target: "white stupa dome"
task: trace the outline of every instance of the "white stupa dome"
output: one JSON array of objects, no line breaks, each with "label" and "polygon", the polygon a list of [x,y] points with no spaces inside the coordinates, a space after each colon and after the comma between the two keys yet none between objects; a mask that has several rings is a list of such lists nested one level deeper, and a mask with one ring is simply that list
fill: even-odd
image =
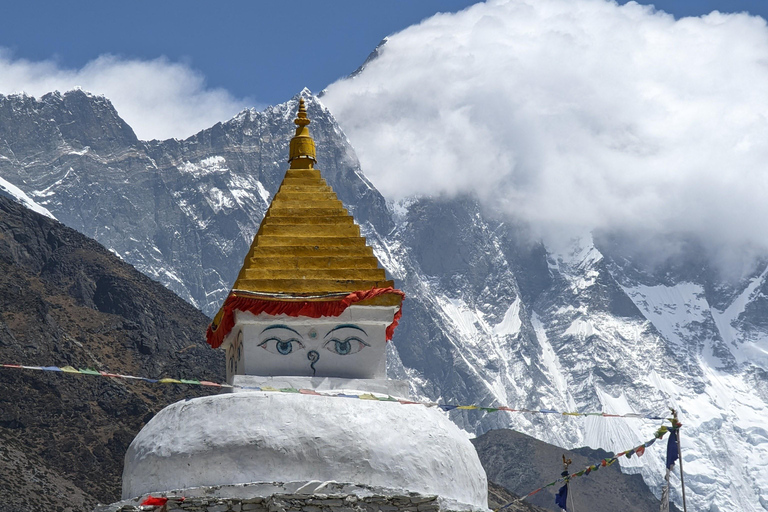
[{"label": "white stupa dome", "polygon": [[397,491],[405,490],[440,497],[465,505],[467,509],[487,509],[487,480],[474,448],[464,433],[438,410],[417,405],[273,392],[242,392],[198,398],[176,403],[162,410],[140,432],[128,449],[123,476],[123,499],[170,490],[258,482],[300,482],[323,481],[348,482]]}]

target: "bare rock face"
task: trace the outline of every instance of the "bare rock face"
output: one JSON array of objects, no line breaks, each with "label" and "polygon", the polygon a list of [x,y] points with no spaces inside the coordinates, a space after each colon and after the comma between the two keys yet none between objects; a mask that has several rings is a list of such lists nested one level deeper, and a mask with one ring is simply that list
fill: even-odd
[{"label": "bare rock face", "polygon": [[[95,242],[53,220],[37,214],[5,198],[0,198],[0,360],[6,364],[71,366],[132,375],[223,379],[223,357],[204,343],[204,331],[209,319],[158,283],[151,280]],[[63,510],[87,510],[99,502],[110,502],[118,500],[124,453],[138,430],[162,407],[187,397],[208,394],[211,388],[145,384],[93,376],[74,376],[36,371],[4,369],[0,372],[0,484],[0,511]]]}]

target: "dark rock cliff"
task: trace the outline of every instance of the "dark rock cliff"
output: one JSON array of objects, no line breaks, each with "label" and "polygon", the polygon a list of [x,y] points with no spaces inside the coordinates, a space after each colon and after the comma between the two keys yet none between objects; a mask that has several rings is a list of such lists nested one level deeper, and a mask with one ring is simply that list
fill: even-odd
[{"label": "dark rock cliff", "polygon": [[[5,364],[70,366],[124,374],[157,377],[223,379],[223,356],[205,345],[204,331],[209,319],[185,301],[114,256],[101,245],[51,219],[39,215],[0,196],[0,361]],[[110,502],[119,499],[124,452],[140,428],[161,408],[180,399],[211,393],[210,388],[139,383],[107,378],[2,368],[0,376],[0,512],[90,510],[97,501]]]}]

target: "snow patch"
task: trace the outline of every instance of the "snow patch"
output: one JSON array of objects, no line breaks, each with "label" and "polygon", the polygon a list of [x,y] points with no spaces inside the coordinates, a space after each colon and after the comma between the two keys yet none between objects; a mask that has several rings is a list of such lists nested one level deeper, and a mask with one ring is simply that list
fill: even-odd
[{"label": "snow patch", "polygon": [[55,220],[57,220],[52,213],[44,207],[38,204],[19,188],[0,177],[0,195],[4,195],[9,197],[15,201],[40,214]]},{"label": "snow patch", "polygon": [[266,205],[270,205],[270,195],[269,193],[260,181],[257,181],[256,184],[257,190],[261,198]]},{"label": "snow patch", "polygon": [[710,308],[706,300],[703,288],[698,284],[687,282],[682,282],[672,286],[661,285],[653,286],[637,285],[633,287],[624,287],[624,290],[644,315],[665,338],[679,346],[684,346],[697,332],[691,328],[691,323],[704,323],[709,316]]},{"label": "snow patch", "polygon": [[520,297],[517,297],[507,310],[502,321],[500,323],[493,327],[493,333],[498,336],[503,336],[507,335],[512,336],[516,336],[520,331],[522,324],[520,317],[520,310],[521,302]]},{"label": "snow patch", "polygon": [[31,194],[36,197],[45,198],[56,194],[56,189],[60,187],[63,182],[69,177],[70,173],[74,172],[73,168],[69,167],[64,176],[49,186],[42,190],[38,191],[32,191]]},{"label": "snow patch", "polygon": [[196,163],[186,161],[179,165],[178,167],[180,171],[190,174],[198,178],[211,174],[227,172],[229,169],[225,166],[226,162],[225,158],[222,156],[214,155],[203,159]]},{"label": "snow patch", "polygon": [[568,404],[569,409],[575,409],[573,401],[569,394],[567,382],[559,360],[548,338],[543,324],[535,311],[531,316],[531,322],[533,326],[537,340],[541,349],[541,360],[544,366],[544,369],[557,390],[564,404]]}]

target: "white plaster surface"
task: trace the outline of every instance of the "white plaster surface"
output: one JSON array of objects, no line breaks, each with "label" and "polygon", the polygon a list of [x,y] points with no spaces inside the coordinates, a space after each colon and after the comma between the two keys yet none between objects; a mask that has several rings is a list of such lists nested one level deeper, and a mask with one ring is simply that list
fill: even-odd
[{"label": "white plaster surface", "polygon": [[259,482],[336,481],[435,495],[479,508],[487,507],[487,479],[474,448],[464,434],[438,410],[417,405],[282,393],[244,392],[204,397],[175,403],[159,412],[135,438],[126,453],[122,494],[125,499],[148,493],[196,487]]},{"label": "white plaster surface", "polygon": [[[409,399],[410,395],[408,381],[402,380],[378,379],[349,379],[329,377],[275,376],[277,377],[245,375],[234,375],[232,382],[233,386],[254,387],[270,387],[278,389],[288,388],[299,389],[308,389],[325,392],[329,391],[350,394],[362,392],[367,393],[377,393],[403,399]],[[230,392],[250,392],[246,389],[240,389],[236,387]]]},{"label": "white plaster surface", "polygon": [[[341,377],[363,379],[386,379],[386,329],[391,323],[397,308],[378,306],[352,306],[348,307],[339,317],[322,317],[317,319],[306,317],[290,317],[286,315],[254,315],[248,312],[236,311],[234,327],[221,346],[227,352],[227,380],[231,383],[234,375]],[[337,350],[335,340],[349,344],[349,353],[340,354]],[[275,345],[279,342],[291,346],[289,353],[280,353]]]}]

